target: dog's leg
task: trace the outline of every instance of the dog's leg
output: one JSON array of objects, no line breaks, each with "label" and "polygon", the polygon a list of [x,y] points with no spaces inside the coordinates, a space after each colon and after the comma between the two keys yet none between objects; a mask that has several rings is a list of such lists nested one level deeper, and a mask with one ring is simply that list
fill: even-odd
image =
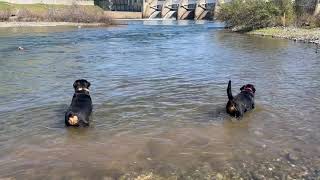
[{"label": "dog's leg", "polygon": [[241,120],[242,116],[243,118],[243,113],[242,113],[238,111],[236,113],[236,118],[239,120]]},{"label": "dog's leg", "polygon": [[241,118],[242,118],[245,110],[242,108],[244,107],[238,106],[236,113],[237,114],[235,114],[239,121]]}]

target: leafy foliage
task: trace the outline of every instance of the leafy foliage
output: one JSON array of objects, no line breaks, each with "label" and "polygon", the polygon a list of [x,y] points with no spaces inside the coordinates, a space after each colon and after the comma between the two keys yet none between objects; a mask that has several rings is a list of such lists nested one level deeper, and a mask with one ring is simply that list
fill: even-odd
[{"label": "leafy foliage", "polygon": [[278,7],[281,14],[281,17],[282,25],[285,26],[289,23],[290,25],[293,22],[294,18],[294,10],[292,0],[273,0],[273,3]]},{"label": "leafy foliage", "polygon": [[320,0],[295,0],[294,2],[291,0],[234,0],[229,3],[223,4],[217,14],[217,19],[225,22],[228,26],[233,28],[233,30],[242,31],[248,31],[261,28],[267,27],[271,27],[279,25],[283,26],[296,25],[296,26],[312,28],[316,27],[320,27],[320,14],[316,15],[315,14],[316,7]]},{"label": "leafy foliage", "polygon": [[223,4],[217,16],[218,19],[224,21],[229,27],[234,27],[238,30],[243,31],[249,31],[255,29],[277,25],[279,22],[279,16],[281,15],[281,11],[279,7],[277,7],[275,3],[271,2],[267,2],[263,0],[245,0],[247,1],[239,0],[235,0],[231,2]]}]

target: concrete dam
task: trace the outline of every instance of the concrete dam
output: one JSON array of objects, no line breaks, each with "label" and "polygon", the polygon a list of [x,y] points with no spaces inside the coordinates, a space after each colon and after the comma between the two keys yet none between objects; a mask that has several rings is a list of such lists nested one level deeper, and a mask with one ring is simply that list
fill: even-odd
[{"label": "concrete dam", "polygon": [[143,7],[143,17],[153,19],[151,18],[174,19],[180,20],[189,19],[201,20],[204,19],[212,19],[215,11],[218,7],[220,2],[216,0],[145,0]]},{"label": "concrete dam", "polygon": [[150,19],[156,18],[167,19],[178,19],[176,20],[191,19],[197,20],[206,19],[212,19],[214,14],[219,8],[220,4],[231,0],[95,0],[95,4],[101,7],[107,11],[124,12],[124,11],[129,12],[141,12],[143,18]]},{"label": "concrete dam", "polygon": [[95,0],[95,5],[99,6],[107,11],[114,12],[140,12],[143,18],[151,19],[155,18],[168,19],[175,19],[179,20],[190,19],[198,20],[207,19],[212,19],[215,13],[219,10],[222,3],[226,3],[232,0]]}]

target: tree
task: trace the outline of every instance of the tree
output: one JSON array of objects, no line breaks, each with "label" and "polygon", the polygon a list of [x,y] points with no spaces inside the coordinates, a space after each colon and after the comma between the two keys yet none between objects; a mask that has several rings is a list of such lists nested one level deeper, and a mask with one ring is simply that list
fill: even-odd
[{"label": "tree", "polygon": [[318,0],[315,2],[314,15],[315,15],[319,16],[320,10],[320,0]]},{"label": "tree", "polygon": [[227,26],[232,27],[239,31],[249,31],[255,29],[277,25],[277,20],[279,16],[279,8],[277,8],[273,2],[267,2],[264,0],[245,0],[247,1],[239,0],[234,0],[233,2],[227,3],[222,4],[217,16],[218,19],[226,22]]},{"label": "tree", "polygon": [[274,0],[275,5],[279,8],[280,12],[282,17],[281,16],[282,21],[282,25],[285,26],[287,25],[287,20],[292,20],[293,18],[293,13],[294,15],[293,9],[293,5],[292,0]]},{"label": "tree", "polygon": [[295,10],[297,14],[298,15],[300,16],[304,14],[310,14],[310,15],[315,13],[317,5],[319,2],[319,0],[295,0]]}]

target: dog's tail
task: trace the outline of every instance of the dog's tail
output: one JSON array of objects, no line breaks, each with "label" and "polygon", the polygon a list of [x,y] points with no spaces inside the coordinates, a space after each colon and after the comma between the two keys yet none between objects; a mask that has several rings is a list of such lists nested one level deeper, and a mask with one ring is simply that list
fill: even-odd
[{"label": "dog's tail", "polygon": [[227,88],[227,92],[228,98],[229,100],[233,100],[233,97],[231,87],[231,80],[229,80],[228,87]]}]

